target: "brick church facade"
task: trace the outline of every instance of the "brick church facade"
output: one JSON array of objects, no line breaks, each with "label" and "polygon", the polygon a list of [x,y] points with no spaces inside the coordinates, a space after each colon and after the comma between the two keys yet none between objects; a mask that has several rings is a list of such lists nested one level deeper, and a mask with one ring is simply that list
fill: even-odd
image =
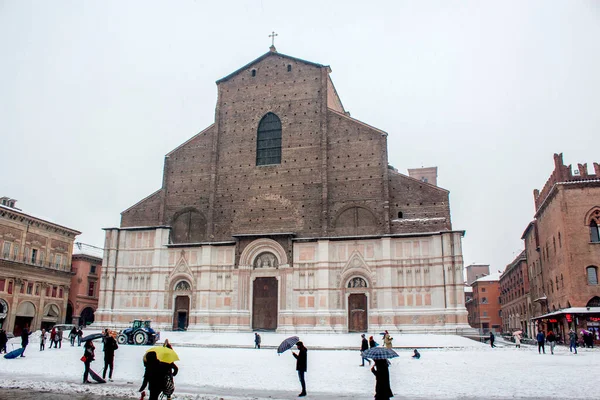
[{"label": "brick church facade", "polygon": [[122,327],[137,318],[149,318],[160,329],[220,330],[241,331],[258,330],[334,332],[377,330],[454,332],[468,328],[463,291],[463,264],[461,242],[464,231],[452,231],[448,192],[427,179],[416,179],[399,173],[388,164],[387,133],[350,117],[344,108],[331,79],[329,67],[278,53],[273,46],[269,52],[217,82],[218,94],[214,123],[165,156],[162,188],[123,212],[120,228],[106,228],[105,250],[96,325]]}]

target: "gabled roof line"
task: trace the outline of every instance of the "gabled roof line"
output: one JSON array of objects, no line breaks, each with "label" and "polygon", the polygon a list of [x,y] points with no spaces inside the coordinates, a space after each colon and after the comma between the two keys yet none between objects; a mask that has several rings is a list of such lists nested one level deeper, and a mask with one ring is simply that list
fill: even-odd
[{"label": "gabled roof line", "polygon": [[341,117],[343,117],[357,123],[362,125],[375,131],[379,132],[383,135],[388,136],[388,133],[382,130],[365,123],[355,118],[349,116],[343,113],[341,113],[328,107],[327,110],[336,114]]},{"label": "gabled roof line", "polygon": [[300,62],[317,67],[322,68],[329,68],[329,66],[309,61],[291,56],[281,53],[269,51],[261,56],[252,61],[238,69],[226,76],[216,81],[217,84],[228,80],[242,71],[245,70],[254,64],[272,55],[281,57]]},{"label": "gabled roof line", "polygon": [[165,157],[168,157],[173,153],[184,146],[197,137],[203,134],[210,129],[216,124],[213,123],[206,128],[198,133],[194,135],[189,139],[180,145],[175,148],[165,155]]},{"label": "gabled roof line", "polygon": [[121,215],[129,211],[138,205],[142,203],[150,198],[154,196],[158,193],[162,191],[162,186],[161,188],[152,193],[136,203],[125,210],[121,212]]}]

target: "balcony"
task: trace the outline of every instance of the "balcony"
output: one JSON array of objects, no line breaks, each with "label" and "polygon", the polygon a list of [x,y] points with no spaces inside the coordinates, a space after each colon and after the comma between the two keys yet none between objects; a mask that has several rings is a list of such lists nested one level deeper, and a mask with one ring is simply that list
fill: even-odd
[{"label": "balcony", "polygon": [[46,261],[40,263],[39,256],[37,260],[32,260],[31,257],[21,256],[16,256],[12,254],[8,253],[0,253],[0,260],[10,261],[27,265],[39,267],[46,268],[59,271],[67,272],[71,272],[71,266],[70,262],[66,265],[64,264],[50,263]]}]

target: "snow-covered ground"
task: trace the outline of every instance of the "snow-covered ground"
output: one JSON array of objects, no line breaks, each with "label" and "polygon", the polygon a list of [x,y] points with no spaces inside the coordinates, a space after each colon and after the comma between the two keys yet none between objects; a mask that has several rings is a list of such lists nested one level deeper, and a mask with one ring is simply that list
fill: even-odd
[{"label": "snow-covered ground", "polygon": [[[515,348],[509,344],[493,349],[483,344],[456,336],[424,335],[394,335],[396,345],[421,348],[421,360],[412,360],[410,349],[398,349],[400,357],[392,360],[391,373],[391,386],[397,398],[415,399],[486,398],[550,398],[589,399],[598,397],[592,380],[600,360],[600,351],[583,349],[575,357],[564,347],[557,348],[554,355],[539,355],[534,347]],[[231,348],[226,346],[253,345],[253,334],[165,333],[161,336],[173,342],[181,360],[177,362],[181,372],[175,377],[177,399],[294,399],[300,390],[295,368],[295,360],[288,351],[279,357],[274,349]],[[49,349],[40,353],[37,336],[33,335],[24,357],[13,360],[0,359],[0,388],[16,387],[59,392],[87,392],[112,396],[136,397],[143,373],[142,357],[148,346],[123,345],[116,351],[114,383],[81,385],[83,364],[80,360],[84,347],[71,347],[66,340],[61,349]],[[374,377],[367,367],[359,367],[360,357],[358,350],[316,350],[320,348],[359,347],[360,335],[314,335],[299,335],[309,349],[307,378],[308,399],[373,399]],[[263,345],[277,346],[285,335],[263,333]],[[96,359],[91,368],[101,372],[103,355],[101,343],[97,342]],[[194,347],[195,343],[210,347]],[[422,346],[438,347],[428,349]]]}]

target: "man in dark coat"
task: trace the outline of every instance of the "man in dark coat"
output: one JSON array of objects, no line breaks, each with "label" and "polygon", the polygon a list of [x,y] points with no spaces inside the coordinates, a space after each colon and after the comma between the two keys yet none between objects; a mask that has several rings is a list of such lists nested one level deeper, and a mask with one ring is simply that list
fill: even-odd
[{"label": "man in dark coat", "polygon": [[25,357],[24,354],[26,348],[29,342],[29,336],[30,334],[27,328],[23,328],[21,335],[23,352],[21,353],[21,357]]},{"label": "man in dark coat", "polygon": [[7,353],[6,345],[8,340],[6,332],[2,329],[0,329],[0,355],[2,352]]},{"label": "man in dark coat", "polygon": [[[146,359],[144,363],[145,369],[142,385],[139,390],[139,392],[144,392],[145,388],[148,387],[150,393],[149,400],[158,400],[160,395],[165,389],[165,385],[169,371],[171,367],[171,364],[160,363],[155,352],[151,351],[146,354]],[[142,394],[143,399],[144,394]]]},{"label": "man in dark coat", "polygon": [[376,400],[388,400],[393,397],[393,393],[390,386],[389,375],[388,360],[384,359],[374,360],[374,365],[371,369],[371,371],[376,377],[375,397],[373,398]]},{"label": "man in dark coat", "polygon": [[364,357],[363,353],[364,351],[369,349],[369,343],[364,334],[361,335],[362,340],[361,345],[361,352],[362,364],[359,366],[365,366],[365,360],[368,361],[370,367],[371,364],[371,361],[367,358]]},{"label": "man in dark coat", "polygon": [[298,355],[297,353],[291,352],[296,359],[296,368],[302,388],[302,392],[297,397],[302,397],[306,396],[306,388],[304,376],[307,369],[307,349],[300,340],[296,345],[299,351]]},{"label": "man in dark coat", "polygon": [[255,334],[255,347],[256,349],[260,349],[261,341],[261,337],[256,331]]},{"label": "man in dark coat", "polygon": [[490,331],[490,335],[489,340],[490,338],[490,344],[492,348],[496,347],[494,343],[495,339],[495,337],[493,333],[493,332]]},{"label": "man in dark coat", "polygon": [[538,346],[538,353],[541,354],[542,350],[545,355],[545,339],[546,341],[545,334],[544,335],[543,331],[539,330],[537,336],[536,334],[536,339]]},{"label": "man in dark coat", "polygon": [[118,350],[118,345],[116,341],[109,333],[108,329],[106,329],[104,339],[103,338],[104,344],[103,350],[104,352],[104,360],[103,379],[106,379],[106,374],[108,369],[109,380],[112,381],[113,366],[114,360],[114,353],[117,348]]}]

